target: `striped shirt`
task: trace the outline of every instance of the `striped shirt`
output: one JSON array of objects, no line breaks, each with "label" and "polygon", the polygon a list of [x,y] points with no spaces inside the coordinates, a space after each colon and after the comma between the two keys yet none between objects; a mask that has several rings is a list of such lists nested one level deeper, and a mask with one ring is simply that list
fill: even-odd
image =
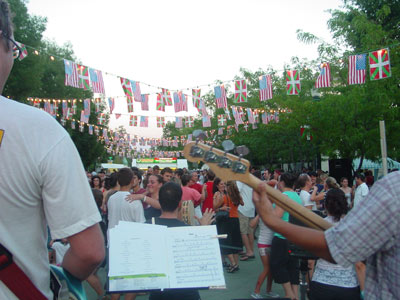
[{"label": "striped shirt", "polygon": [[339,264],[343,266],[349,266],[359,261],[367,260],[367,266],[365,286],[365,300],[383,300],[400,299],[400,172],[397,171],[389,174],[382,179],[375,183],[361,205],[356,209],[351,210],[349,214],[336,226],[331,228],[325,232],[325,237],[331,254],[334,260]]}]

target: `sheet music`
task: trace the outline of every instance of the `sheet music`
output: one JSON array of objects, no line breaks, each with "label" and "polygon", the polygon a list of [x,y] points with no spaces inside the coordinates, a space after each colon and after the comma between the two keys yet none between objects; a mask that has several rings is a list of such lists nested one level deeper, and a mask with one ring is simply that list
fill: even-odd
[{"label": "sheet music", "polygon": [[153,226],[131,222],[125,222],[120,226],[118,225],[109,231],[110,240],[109,257],[109,291],[116,291],[138,290],[155,289],[161,289],[169,287],[168,272],[167,262],[165,258],[165,238],[167,227],[163,226]]},{"label": "sheet music", "polygon": [[195,288],[214,286],[225,286],[225,281],[223,273],[222,263],[217,235],[216,225],[210,226],[192,226],[168,228],[168,238],[167,242],[168,248],[168,256],[170,275],[170,284],[171,288],[184,288],[197,287]]}]

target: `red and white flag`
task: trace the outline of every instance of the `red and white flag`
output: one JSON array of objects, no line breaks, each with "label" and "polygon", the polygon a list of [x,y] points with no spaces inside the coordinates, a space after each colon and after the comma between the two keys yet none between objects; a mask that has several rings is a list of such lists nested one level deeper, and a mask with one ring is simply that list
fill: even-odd
[{"label": "red and white flag", "polygon": [[315,84],[315,88],[331,87],[330,78],[330,67],[328,63],[322,63],[320,67],[320,73],[317,79]]},{"label": "red and white flag", "polygon": [[269,75],[264,75],[259,77],[259,85],[260,101],[264,101],[267,100],[272,99],[273,94],[272,93],[272,85],[271,76]]},{"label": "red and white flag", "polygon": [[79,88],[79,77],[77,69],[77,64],[74,63],[74,62],[67,60],[64,59],[65,73],[65,85],[67,86],[71,86],[77,88]]}]

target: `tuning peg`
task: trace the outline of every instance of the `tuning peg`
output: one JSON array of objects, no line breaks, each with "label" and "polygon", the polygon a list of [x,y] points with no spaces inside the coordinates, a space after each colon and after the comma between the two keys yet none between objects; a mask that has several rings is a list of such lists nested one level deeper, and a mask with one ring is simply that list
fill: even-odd
[{"label": "tuning peg", "polygon": [[196,139],[196,144],[200,141],[198,140],[203,140],[207,137],[204,131],[203,131],[199,129],[197,131],[196,129],[193,133],[193,135]]},{"label": "tuning peg", "polygon": [[239,156],[240,157],[239,160],[239,162],[241,158],[246,155],[249,154],[249,150],[246,146],[242,145],[237,147],[236,147],[235,151]]},{"label": "tuning peg", "polygon": [[233,150],[235,147],[234,143],[230,140],[226,140],[222,142],[222,146],[224,149],[225,151],[225,155],[226,153],[227,152]]}]

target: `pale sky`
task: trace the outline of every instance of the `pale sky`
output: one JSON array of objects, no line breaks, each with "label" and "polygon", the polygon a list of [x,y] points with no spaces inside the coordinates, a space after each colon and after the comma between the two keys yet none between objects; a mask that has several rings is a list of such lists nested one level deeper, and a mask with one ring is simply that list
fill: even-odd
[{"label": "pale sky", "polygon": [[[202,95],[212,88],[215,80],[230,80],[239,74],[240,66],[255,71],[260,68],[265,69],[269,66],[281,71],[285,63],[289,63],[292,56],[305,57],[311,59],[317,58],[317,50],[315,45],[304,45],[296,39],[296,30],[301,29],[329,41],[331,36],[326,23],[330,16],[325,10],[338,8],[343,2],[339,0],[283,0],[279,1],[261,0],[204,0],[200,1],[184,0],[152,0],[140,1],[116,0],[112,1],[98,0],[30,0],[28,4],[29,13],[46,17],[48,20],[45,38],[54,40],[60,45],[71,41],[75,53],[82,64],[103,71],[107,97],[123,95],[119,79],[113,76],[104,76],[106,72],[156,86],[171,89],[192,88],[198,85],[211,84],[210,88],[202,88]],[[153,127],[148,129],[129,127],[129,115],[124,115],[115,122],[115,117],[111,116],[110,128],[124,125],[130,133],[148,137],[160,137],[161,130]],[[127,114],[126,101],[120,97],[114,111]],[[161,116],[175,116],[174,109],[168,106],[165,113],[156,113]],[[141,84],[142,93],[153,93],[159,91]],[[150,95],[150,110],[155,111],[156,95]],[[180,113],[176,116],[192,115],[197,112],[190,103],[188,113]],[[152,115],[148,112],[141,112],[140,106],[135,106],[135,115]],[[155,118],[150,118],[149,123],[155,126]],[[42,95],[31,95],[38,98]]]}]

